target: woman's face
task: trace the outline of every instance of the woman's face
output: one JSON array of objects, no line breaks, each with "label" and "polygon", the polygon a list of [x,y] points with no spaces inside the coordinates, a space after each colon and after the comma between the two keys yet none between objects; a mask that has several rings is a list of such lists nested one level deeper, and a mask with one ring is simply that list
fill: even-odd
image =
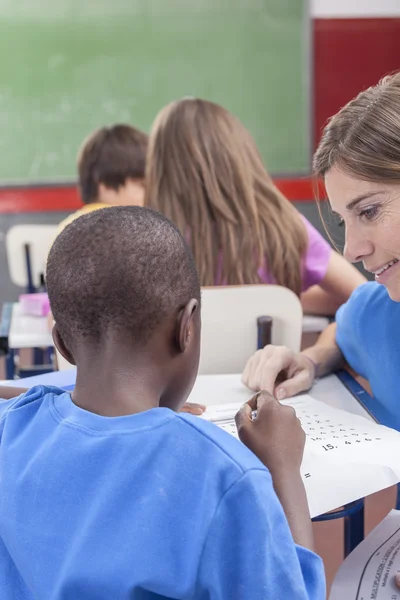
[{"label": "woman's face", "polygon": [[375,183],[359,180],[352,177],[333,167],[325,176],[325,184],[332,210],[338,215],[345,227],[345,243],[344,256],[351,262],[357,262],[362,261],[366,270],[374,273],[376,281],[385,285],[392,300],[400,303],[400,185]]}]

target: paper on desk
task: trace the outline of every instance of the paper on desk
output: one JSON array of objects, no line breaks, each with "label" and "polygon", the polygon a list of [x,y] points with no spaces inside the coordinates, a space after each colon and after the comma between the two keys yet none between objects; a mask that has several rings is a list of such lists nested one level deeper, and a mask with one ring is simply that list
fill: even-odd
[{"label": "paper on desk", "polygon": [[400,600],[400,592],[394,584],[394,576],[400,572],[400,511],[392,510],[387,516],[346,559],[339,569],[332,586],[329,600]]},{"label": "paper on desk", "polygon": [[[306,489],[311,516],[314,517],[397,483],[400,479],[400,433],[370,421],[363,417],[333,408],[305,394],[282,402],[294,407],[306,433],[306,445],[302,466],[302,476]],[[204,416],[235,436],[237,435],[233,418],[242,403],[209,406]]]}]

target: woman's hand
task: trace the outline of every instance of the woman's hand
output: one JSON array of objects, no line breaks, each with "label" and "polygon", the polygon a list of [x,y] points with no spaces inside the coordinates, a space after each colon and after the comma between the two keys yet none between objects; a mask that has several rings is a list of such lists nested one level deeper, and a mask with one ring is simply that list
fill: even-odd
[{"label": "woman's hand", "polygon": [[279,400],[292,396],[300,392],[308,390],[312,387],[316,374],[316,367],[313,361],[304,354],[300,353],[295,353],[289,349],[283,346],[277,346],[269,345],[258,351],[248,360],[242,375],[242,380],[245,385],[254,391],[265,390],[274,395]]}]

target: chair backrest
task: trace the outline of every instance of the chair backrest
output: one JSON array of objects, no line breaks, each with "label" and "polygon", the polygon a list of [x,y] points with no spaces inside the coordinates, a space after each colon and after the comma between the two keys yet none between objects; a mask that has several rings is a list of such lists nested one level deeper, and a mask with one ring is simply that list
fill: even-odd
[{"label": "chair backrest", "polygon": [[13,283],[20,287],[27,288],[28,284],[28,276],[25,250],[25,246],[29,245],[32,279],[33,284],[37,289],[41,282],[41,278],[45,273],[46,262],[48,253],[57,233],[58,225],[32,224],[12,226],[7,232],[5,240],[8,266],[10,277]]},{"label": "chair backrest", "polygon": [[243,286],[211,287],[202,289],[202,336],[199,374],[216,374],[241,373],[247,361],[257,348],[257,318],[263,316],[272,317],[272,344],[286,346],[294,351],[300,351],[302,328],[302,307],[299,298],[287,288],[274,285],[247,285]]}]

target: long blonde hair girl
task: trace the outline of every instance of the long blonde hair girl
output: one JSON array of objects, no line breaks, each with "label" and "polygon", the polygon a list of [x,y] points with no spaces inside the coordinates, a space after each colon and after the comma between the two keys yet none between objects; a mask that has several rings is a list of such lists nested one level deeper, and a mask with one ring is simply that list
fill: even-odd
[{"label": "long blonde hair girl", "polygon": [[274,185],[264,166],[253,138],[239,120],[219,105],[199,99],[186,99],[169,104],[157,116],[150,136],[146,167],[146,205],[161,212],[173,221],[188,239],[192,249],[202,285],[229,284],[260,284],[259,269],[264,265],[274,281],[300,294],[302,289],[302,262],[308,244],[307,232],[298,212]]}]

